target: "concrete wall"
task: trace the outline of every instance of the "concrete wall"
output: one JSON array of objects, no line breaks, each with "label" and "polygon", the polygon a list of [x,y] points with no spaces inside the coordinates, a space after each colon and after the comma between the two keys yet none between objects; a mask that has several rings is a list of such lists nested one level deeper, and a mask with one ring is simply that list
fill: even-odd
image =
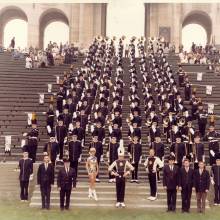
[{"label": "concrete wall", "polygon": [[[56,20],[64,22],[69,25],[70,30],[70,34],[69,39],[71,43],[76,43],[82,46],[87,46],[91,41],[94,36],[99,35],[105,35],[106,23],[106,4],[103,3],[85,4],[36,4],[20,4],[16,7],[12,4],[0,4],[0,42],[3,43],[3,38],[2,34],[4,29],[5,24],[11,19],[16,18],[20,18],[28,22],[28,46],[38,47],[43,48],[43,38],[44,28],[51,22]],[[13,16],[14,12],[17,16]],[[7,14],[8,16],[4,16]]]},{"label": "concrete wall", "polygon": [[[220,44],[220,4],[216,3],[211,4],[197,3],[187,4],[189,3],[180,3],[176,4],[168,3],[145,3],[145,34],[148,38],[148,36],[159,36],[159,31],[161,27],[167,27],[167,29],[170,29],[170,42],[175,44],[177,49],[181,41],[181,33],[183,25],[191,23],[197,23],[202,25],[206,29],[209,43],[213,36],[216,44]],[[150,25],[149,22],[149,18],[150,20]]]}]

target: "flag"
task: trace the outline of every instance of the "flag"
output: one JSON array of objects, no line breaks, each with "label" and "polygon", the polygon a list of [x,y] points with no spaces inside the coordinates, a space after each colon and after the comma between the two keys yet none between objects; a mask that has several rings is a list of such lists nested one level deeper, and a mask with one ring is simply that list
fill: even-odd
[{"label": "flag", "polygon": [[28,124],[29,126],[33,123],[31,123],[32,117],[32,113],[27,113],[28,119]]},{"label": "flag", "polygon": [[44,94],[42,93],[40,94],[39,95],[39,104],[44,104]]},{"label": "flag", "polygon": [[206,87],[206,93],[207,95],[211,95],[212,93],[212,86],[208,85]]},{"label": "flag", "polygon": [[208,114],[213,114],[214,112],[214,106],[216,106],[212,103],[208,103]]},{"label": "flag", "polygon": [[11,150],[11,136],[10,135],[6,135],[5,138],[5,152],[10,152]]},{"label": "flag", "polygon": [[51,93],[52,91],[52,84],[48,84],[48,93]]},{"label": "flag", "polygon": [[197,81],[202,81],[203,72],[202,74],[202,72],[198,72],[197,75]]},{"label": "flag", "polygon": [[60,77],[58,76],[56,76],[56,83],[59,84],[60,82]]}]

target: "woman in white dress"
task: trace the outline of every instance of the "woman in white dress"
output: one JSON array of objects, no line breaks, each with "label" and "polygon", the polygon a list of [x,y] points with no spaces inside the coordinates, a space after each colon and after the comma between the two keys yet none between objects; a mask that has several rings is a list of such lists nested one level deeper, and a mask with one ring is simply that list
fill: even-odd
[{"label": "woman in white dress", "polygon": [[26,58],[26,63],[25,68],[30,69],[32,68],[32,60],[29,54]]}]

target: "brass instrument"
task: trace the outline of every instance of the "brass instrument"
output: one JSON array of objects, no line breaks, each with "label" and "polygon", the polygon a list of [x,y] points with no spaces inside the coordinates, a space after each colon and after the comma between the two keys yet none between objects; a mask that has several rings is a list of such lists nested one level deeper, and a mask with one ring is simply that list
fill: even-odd
[{"label": "brass instrument", "polygon": [[149,115],[146,122],[146,124],[149,128],[150,127],[153,121],[151,117]]},{"label": "brass instrument", "polygon": [[186,124],[186,120],[183,116],[182,119],[181,117],[178,123],[179,126],[184,126]]},{"label": "brass instrument", "polygon": [[167,116],[163,118],[163,127],[166,128],[168,127],[169,123],[169,117]]},{"label": "brass instrument", "polygon": [[194,160],[195,163],[198,163],[197,152],[197,144],[196,143],[192,145],[192,148]]},{"label": "brass instrument", "polygon": [[132,143],[131,147],[132,159],[132,164],[134,164],[134,156],[135,148],[134,150],[135,147],[133,143]]},{"label": "brass instrument", "polygon": [[177,165],[178,161],[178,146],[176,142],[175,144],[175,162]]},{"label": "brass instrument", "polygon": [[51,163],[51,150],[52,146],[51,148],[51,142],[49,142],[48,144],[47,153],[50,161]]},{"label": "brass instrument", "polygon": [[192,135],[190,131],[190,127],[188,130],[188,142],[189,144],[193,144],[192,139]]}]

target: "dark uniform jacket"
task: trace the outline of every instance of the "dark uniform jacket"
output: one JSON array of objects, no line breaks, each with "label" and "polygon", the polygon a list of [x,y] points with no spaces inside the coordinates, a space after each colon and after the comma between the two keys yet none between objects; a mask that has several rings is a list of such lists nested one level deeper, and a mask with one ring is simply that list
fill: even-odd
[{"label": "dark uniform jacket", "polygon": [[139,143],[133,144],[135,143],[132,143],[128,145],[128,151],[131,155],[131,161],[129,162],[134,163],[138,163],[142,154],[142,145]]},{"label": "dark uniform jacket", "polygon": [[176,189],[177,185],[178,187],[179,179],[178,181],[179,175],[179,168],[175,165],[173,165],[173,170],[172,172],[169,165],[165,165],[163,169],[163,186],[166,186],[168,190],[171,189]]},{"label": "dark uniform jacket", "polygon": [[71,189],[76,187],[76,173],[74,169],[70,167],[69,166],[69,170],[67,174],[65,167],[63,167],[59,170],[57,180],[57,186],[67,190],[71,190]]},{"label": "dark uniform jacket", "polygon": [[196,190],[196,192],[205,192],[205,190],[209,190],[210,184],[210,176],[208,171],[204,169],[201,175],[200,176],[199,170],[201,169],[196,169],[194,172],[194,176],[193,180],[194,182],[194,186]]},{"label": "dark uniform jacket", "polygon": [[190,167],[187,173],[186,170],[183,166],[179,171],[179,184],[178,184],[181,188],[182,186],[182,189],[186,188],[187,186],[192,188],[193,186],[193,180],[194,170],[191,168]]},{"label": "dark uniform jacket", "polygon": [[212,176],[215,183],[215,185],[220,186],[220,166],[217,166],[216,164],[212,166],[211,172],[211,176]]},{"label": "dark uniform jacket", "polygon": [[78,141],[70,141],[69,144],[69,160],[72,161],[78,161],[79,158],[82,152],[82,149],[81,142],[77,140]]},{"label": "dark uniform jacket", "polygon": [[55,131],[57,140],[59,143],[63,143],[65,138],[67,135],[67,130],[66,126],[62,125],[64,126],[56,126]]},{"label": "dark uniform jacket", "polygon": [[29,158],[27,159],[20,159],[19,162],[19,167],[20,171],[19,178],[20,181],[29,181],[30,176],[33,172],[33,164],[31,159]]},{"label": "dark uniform jacket", "polygon": [[37,176],[37,184],[41,185],[41,187],[45,187],[43,186],[48,185],[54,184],[54,169],[52,164],[50,163],[48,163],[47,171],[45,168],[45,163],[41,163],[43,164],[40,164],[38,169]]},{"label": "dark uniform jacket", "polygon": [[53,161],[55,161],[57,156],[59,153],[59,146],[57,142],[49,142],[45,144],[44,148],[44,152],[45,152],[49,153],[47,154],[50,155],[50,159]]}]

